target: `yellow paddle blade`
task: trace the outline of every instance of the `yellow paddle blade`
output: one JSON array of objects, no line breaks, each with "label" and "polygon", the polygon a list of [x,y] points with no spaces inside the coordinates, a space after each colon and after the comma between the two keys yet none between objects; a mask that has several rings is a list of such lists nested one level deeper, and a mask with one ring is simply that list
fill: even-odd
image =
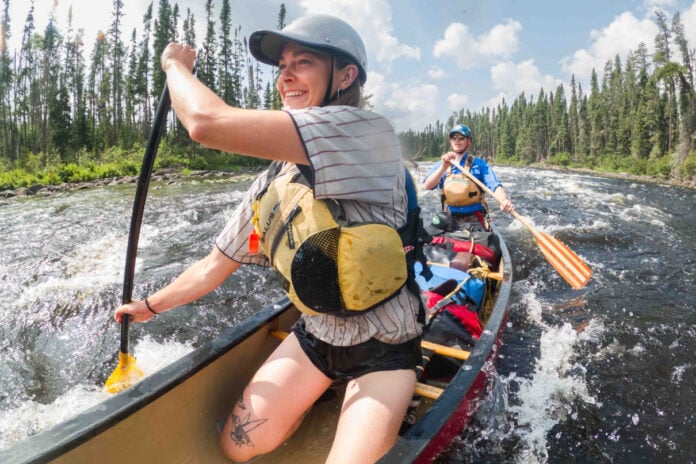
[{"label": "yellow paddle blade", "polygon": [[119,360],[118,365],[111,375],[110,375],[105,384],[106,391],[113,394],[117,393],[129,387],[133,384],[138,382],[144,375],[141,369],[137,367],[135,358],[128,353],[119,352]]},{"label": "yellow paddle blade", "polygon": [[537,230],[532,230],[534,236],[545,258],[564,279],[576,290],[583,288],[591,278],[592,274],[590,267],[569,248],[557,239]]}]

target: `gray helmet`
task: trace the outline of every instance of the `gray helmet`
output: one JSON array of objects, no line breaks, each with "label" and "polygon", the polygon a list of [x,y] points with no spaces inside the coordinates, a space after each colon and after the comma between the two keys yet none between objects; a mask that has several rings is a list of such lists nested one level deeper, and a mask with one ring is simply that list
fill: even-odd
[{"label": "gray helmet", "polygon": [[262,30],[253,32],[249,39],[249,47],[252,55],[261,62],[277,66],[284,47],[290,41],[309,48],[330,53],[337,53],[347,56],[358,66],[360,83],[364,84],[366,80],[367,61],[364,43],[358,34],[348,23],[334,16],[317,14],[304,16],[295,20],[280,31]]}]

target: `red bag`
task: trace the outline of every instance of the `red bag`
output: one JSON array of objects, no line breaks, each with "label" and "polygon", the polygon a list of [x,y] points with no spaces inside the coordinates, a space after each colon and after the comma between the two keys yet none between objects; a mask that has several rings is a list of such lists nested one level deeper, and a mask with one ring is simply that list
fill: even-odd
[{"label": "red bag", "polygon": [[494,251],[487,246],[469,241],[459,240],[443,236],[436,236],[432,238],[431,244],[445,246],[452,246],[452,250],[456,252],[470,252],[482,258],[490,263],[495,263],[496,259]]},{"label": "red bag", "polygon": [[[429,317],[431,320],[439,317],[441,312],[445,311],[449,313],[464,327],[471,336],[478,340],[483,330],[481,323],[476,312],[471,311],[466,305],[461,305],[451,301],[450,303],[439,309]],[[427,307],[432,308],[445,297],[437,293],[429,291],[423,291],[423,295],[425,298]]]}]

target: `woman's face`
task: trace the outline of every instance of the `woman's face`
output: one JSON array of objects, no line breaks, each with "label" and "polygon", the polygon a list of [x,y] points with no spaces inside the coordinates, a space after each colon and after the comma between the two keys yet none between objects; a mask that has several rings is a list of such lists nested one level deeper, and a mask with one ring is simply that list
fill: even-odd
[{"label": "woman's face", "polygon": [[319,106],[323,103],[326,93],[331,63],[329,56],[303,47],[294,43],[290,42],[285,47],[279,60],[279,67],[280,73],[277,84],[284,106],[293,109],[298,109],[313,106]]}]

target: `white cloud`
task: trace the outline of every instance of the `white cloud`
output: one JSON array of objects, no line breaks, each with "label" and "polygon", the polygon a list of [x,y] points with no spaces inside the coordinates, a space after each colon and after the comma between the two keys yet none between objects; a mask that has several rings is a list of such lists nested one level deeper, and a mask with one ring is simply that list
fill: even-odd
[{"label": "white cloud", "polygon": [[518,34],[522,29],[522,25],[517,21],[509,19],[504,22],[506,23],[496,25],[489,31],[481,36],[476,44],[479,51],[483,56],[507,57],[516,51],[518,46]]},{"label": "white cloud", "polygon": [[438,58],[445,57],[453,57],[458,67],[462,69],[469,69],[486,63],[490,63],[492,59],[506,59],[518,50],[518,35],[522,28],[521,24],[517,21],[509,19],[503,23],[496,25],[488,31],[478,37],[474,37],[463,23],[451,23],[444,32],[444,37],[436,42],[433,49],[434,56]]},{"label": "white cloud", "polygon": [[458,23],[452,23],[445,30],[443,39],[437,41],[434,46],[433,53],[435,57],[451,56],[455,58],[457,63],[461,68],[466,69],[475,66],[474,60],[475,56],[475,50],[468,45],[475,41],[464,24]]},{"label": "white cloud", "polygon": [[644,0],[644,7],[650,11],[655,9],[670,8],[676,6],[676,0]]},{"label": "white cloud", "polygon": [[432,68],[428,70],[428,75],[431,79],[436,80],[441,80],[450,77],[450,74],[448,73],[440,67],[438,66],[433,66]]},{"label": "white cloud", "polygon": [[386,66],[398,58],[403,57],[420,60],[420,49],[400,42],[394,35],[391,7],[387,0],[334,0],[330,1],[322,0],[300,0],[300,6],[305,9],[307,13],[319,13],[330,14],[340,17],[352,25],[360,35],[364,42],[369,53],[375,54],[378,62]]},{"label": "white cloud", "polygon": [[453,93],[447,97],[448,108],[454,111],[457,111],[463,108],[466,108],[469,102],[469,97],[463,94]]},{"label": "white cloud", "polygon": [[532,59],[517,63],[507,61],[494,65],[490,70],[492,84],[492,88],[498,92],[507,99],[508,103],[524,91],[527,98],[531,95],[538,96],[540,92],[540,88],[543,88],[545,93],[554,92],[557,86],[563,82],[549,75],[542,75]]},{"label": "white cloud", "polygon": [[437,119],[437,108],[440,97],[437,86],[431,84],[427,84],[392,82],[383,75],[375,72],[369,72],[365,90],[366,94],[372,95],[371,100],[375,111],[390,119],[398,132],[410,129],[418,130],[431,123]]},{"label": "white cloud", "polygon": [[635,51],[639,43],[643,41],[650,52],[654,47],[654,38],[658,31],[657,27],[654,22],[648,19],[639,20],[630,12],[625,12],[618,16],[604,29],[590,31],[592,43],[589,49],[579,49],[570,57],[563,58],[561,62],[563,71],[569,75],[574,74],[578,81],[589,81],[593,67],[600,74],[606,62],[614,59],[617,54],[624,60],[630,51]]},{"label": "white cloud", "polygon": [[681,13],[681,21],[684,26],[685,32],[685,36],[690,47],[692,50],[696,45],[696,1],[694,1],[689,9]]}]

